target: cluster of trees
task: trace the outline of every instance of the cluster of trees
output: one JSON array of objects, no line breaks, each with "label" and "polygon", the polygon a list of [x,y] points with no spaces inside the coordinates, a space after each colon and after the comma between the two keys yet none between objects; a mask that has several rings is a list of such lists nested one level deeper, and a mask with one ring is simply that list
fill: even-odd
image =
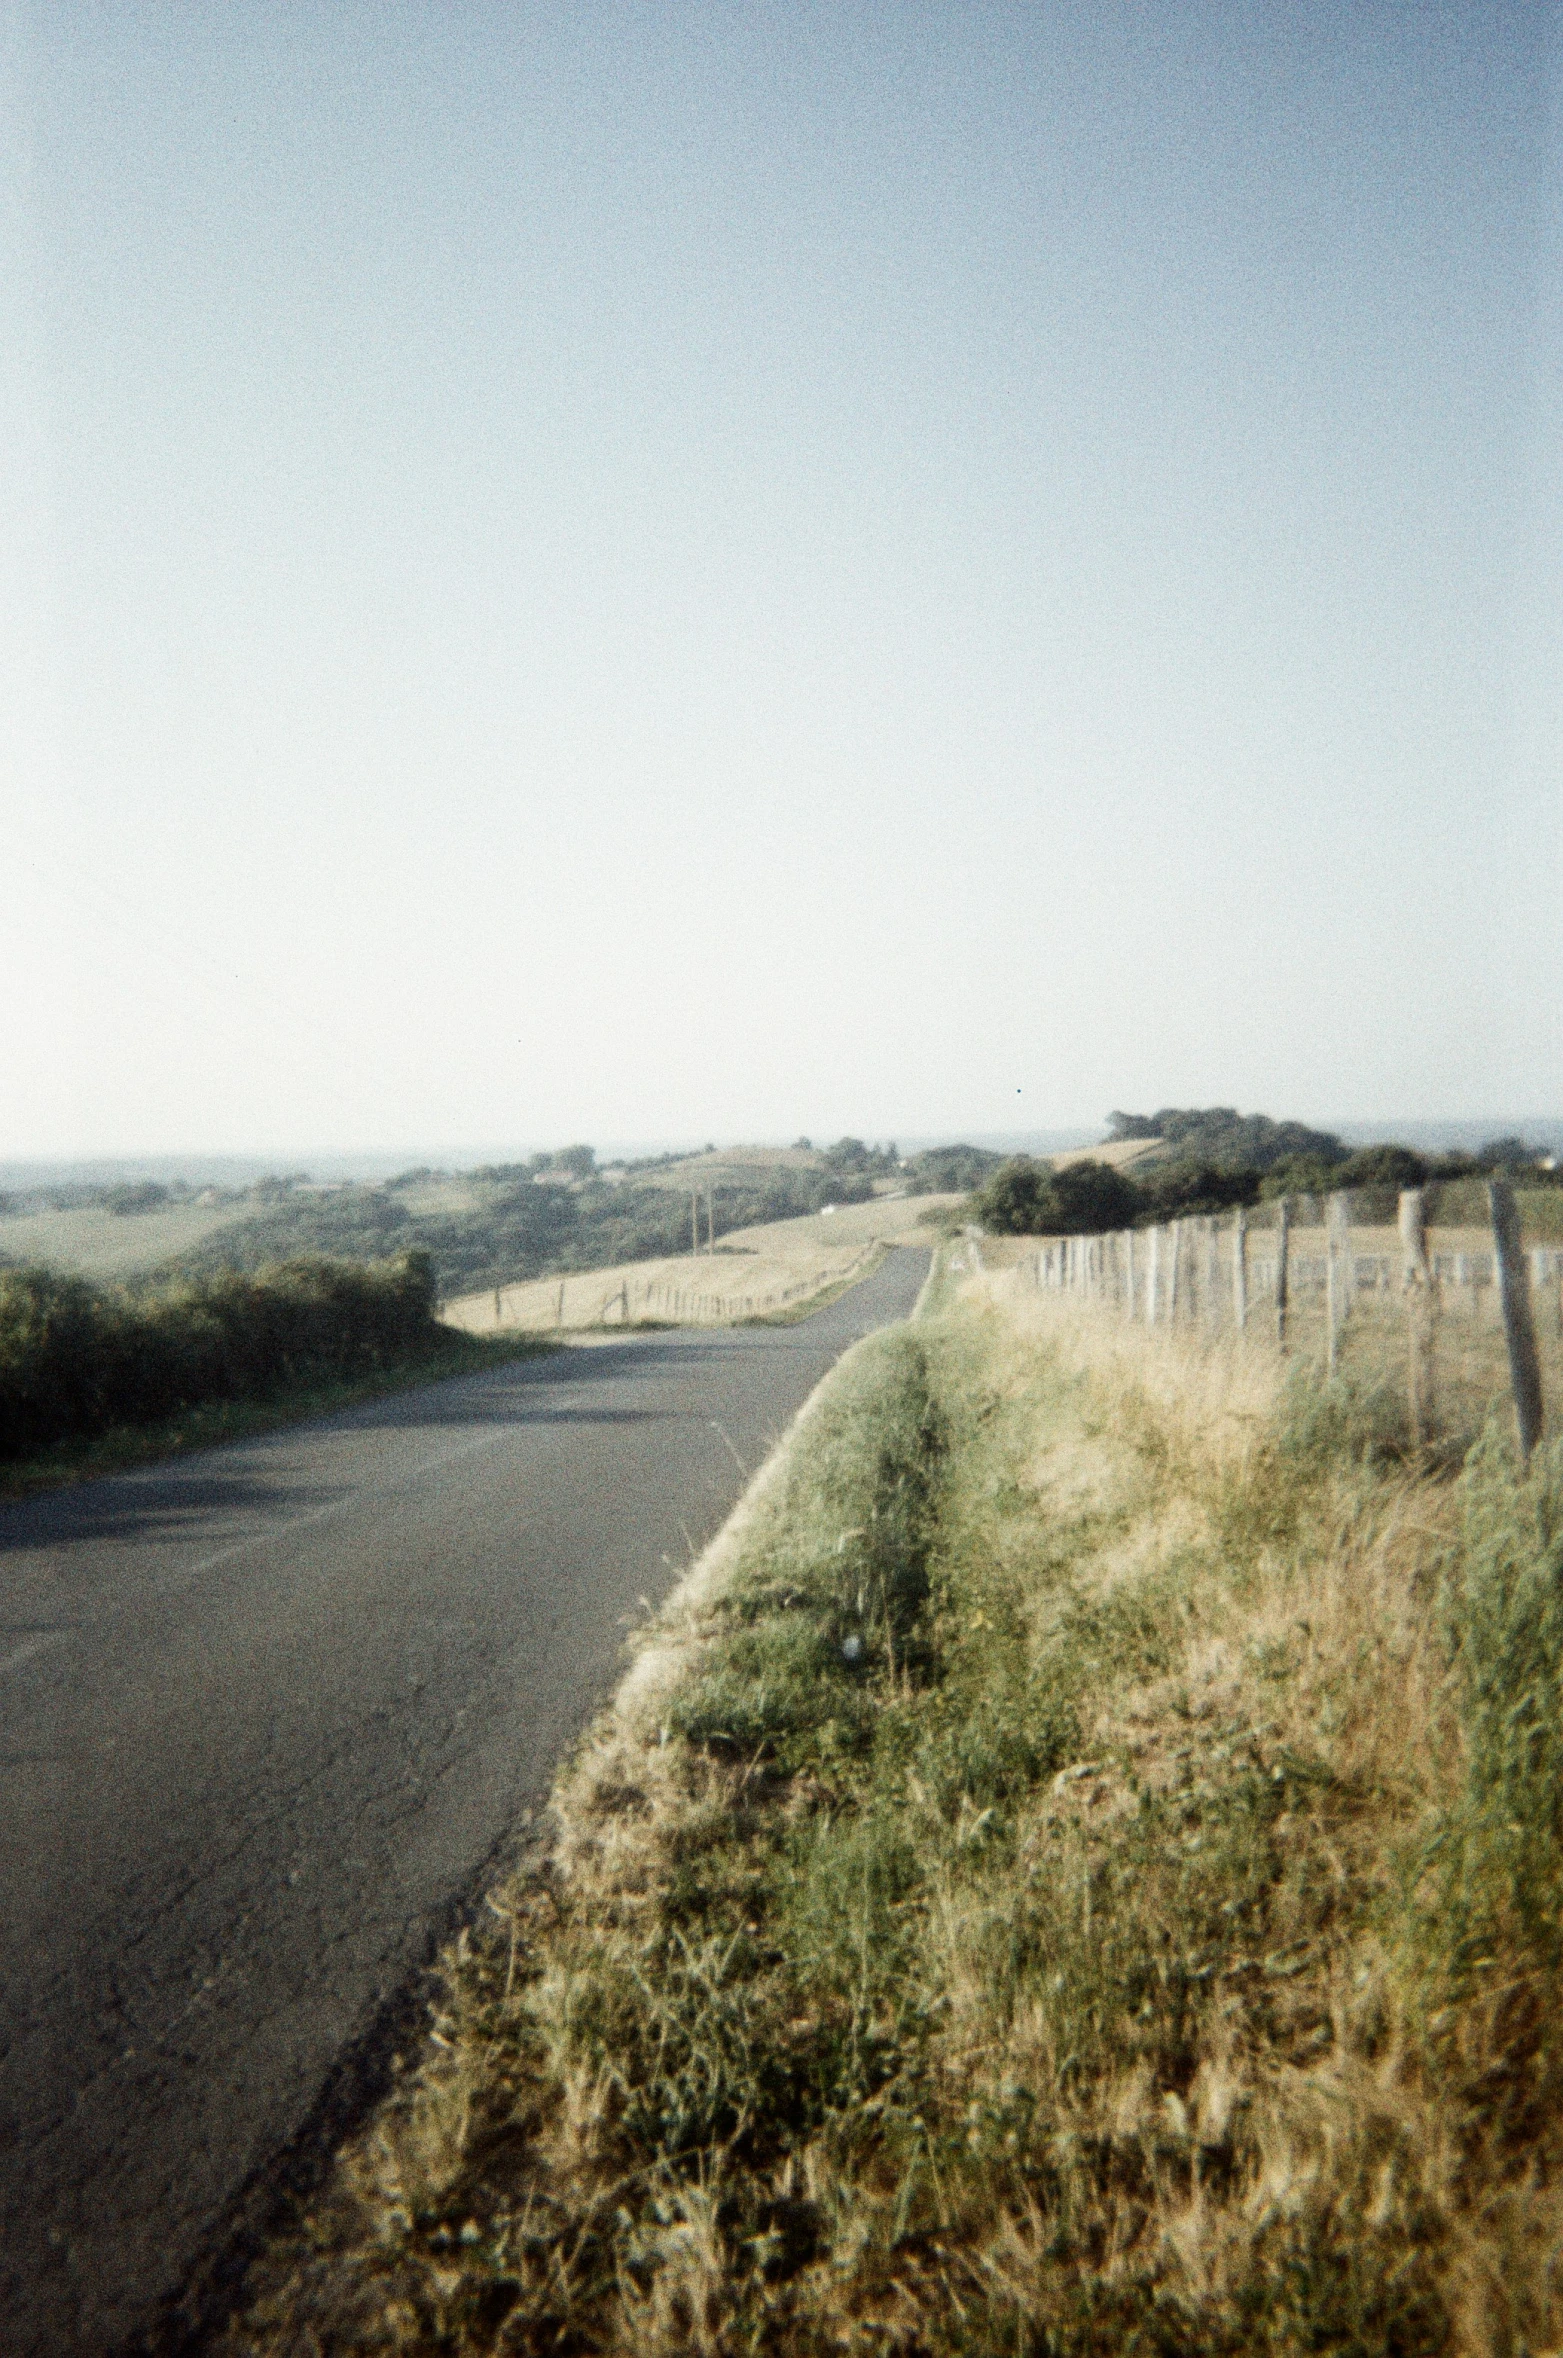
[{"label": "cluster of trees", "polygon": [[0,1454],[15,1459],[64,1440],[94,1436],[118,1426],[152,1423],[210,1402],[260,1399],[301,1382],[372,1373],[451,1346],[451,1334],[434,1320],[435,1280],[427,1256],[416,1252],[368,1268],[321,1260],[299,1261],[249,1276],[226,1270],[198,1279],[112,1290],[37,1267],[0,1271]]},{"label": "cluster of trees", "polygon": [[938,1193],[964,1193],[982,1185],[1003,1164],[1004,1156],[962,1143],[922,1151],[907,1160],[902,1169],[908,1192],[915,1195]]},{"label": "cluster of trees", "polygon": [[1153,1114],[1139,1115],[1115,1111],[1108,1116],[1110,1142],[1159,1139],[1177,1159],[1221,1169],[1268,1171],[1288,1161],[1315,1158],[1327,1163],[1344,1159],[1347,1149],[1337,1137],[1295,1121],[1276,1121],[1262,1114],[1241,1115],[1232,1107],[1197,1109],[1164,1108]]},{"label": "cluster of trees", "polygon": [[266,1203],[284,1200],[299,1183],[308,1183],[309,1173],[302,1171],[285,1174],[269,1174],[240,1187],[198,1186],[186,1179],[125,1181],[62,1181],[0,1193],[0,1217],[21,1216],[34,1212],[103,1209],[119,1216],[135,1216],[189,1203],[199,1195],[203,1201],[237,1204],[247,1201]]},{"label": "cluster of trees", "polygon": [[0,1193],[0,1217],[20,1215],[30,1210],[72,1210],[103,1208],[123,1217],[159,1210],[171,1204],[188,1201],[195,1191],[183,1181],[167,1184],[149,1180],[110,1184],[87,1182],[66,1182],[20,1192]]},{"label": "cluster of trees", "polygon": [[1113,1139],[1160,1138],[1172,1152],[1132,1173],[1087,1159],[1059,1170],[1021,1155],[1006,1161],[973,1193],[971,1211],[994,1233],[1083,1234],[1220,1212],[1290,1194],[1320,1194],[1341,1188],[1382,1192],[1476,1178],[1499,1171],[1524,1174],[1531,1184],[1563,1185],[1563,1172],[1548,1168],[1542,1151],[1513,1136],[1490,1141],[1473,1154],[1457,1152],[1429,1156],[1391,1141],[1350,1150],[1335,1136],[1260,1115],[1240,1116],[1232,1109],[1167,1109],[1150,1116],[1111,1115]]}]

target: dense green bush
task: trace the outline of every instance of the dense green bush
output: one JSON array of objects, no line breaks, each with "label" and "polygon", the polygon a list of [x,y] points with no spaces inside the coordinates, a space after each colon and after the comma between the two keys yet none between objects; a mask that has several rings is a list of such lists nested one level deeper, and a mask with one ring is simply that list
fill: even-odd
[{"label": "dense green bush", "polygon": [[1380,1144],[1356,1149],[1334,1174],[1334,1185],[1341,1187],[1378,1187],[1399,1190],[1417,1187],[1425,1183],[1431,1167],[1428,1158],[1401,1145]]},{"label": "dense green bush", "polygon": [[1089,1160],[1055,1169],[1022,1155],[1005,1162],[973,1198],[973,1209],[986,1227],[997,1234],[1093,1233],[1130,1224],[1143,1208],[1143,1199],[1132,1181],[1110,1167]]},{"label": "dense green bush", "polygon": [[1233,1167],[1222,1168],[1203,1162],[1181,1160],[1152,1166],[1131,1183],[1140,1205],[1139,1218],[1157,1223],[1187,1216],[1215,1214],[1258,1202],[1260,1182],[1257,1170]]},{"label": "dense green bush", "polygon": [[14,1458],[63,1440],[90,1437],[117,1426],[150,1423],[209,1402],[260,1398],[296,1382],[368,1374],[449,1342],[450,1336],[433,1321],[434,1281],[427,1255],[412,1252],[393,1262],[362,1266],[302,1259],[249,1276],[230,1271],[156,1287],[111,1290],[37,1266],[0,1271],[0,1458]]}]

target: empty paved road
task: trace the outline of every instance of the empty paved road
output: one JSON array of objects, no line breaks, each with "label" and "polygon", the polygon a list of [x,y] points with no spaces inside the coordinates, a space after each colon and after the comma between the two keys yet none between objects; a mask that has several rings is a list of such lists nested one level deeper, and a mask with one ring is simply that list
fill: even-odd
[{"label": "empty paved road", "polygon": [[0,1507],[0,2347],[7,2353],[103,2352],[142,2332],[315,2109],[333,2070],[423,1959],[455,1900],[501,1859],[569,1735],[613,1674],[628,1617],[718,1528],[752,1469],[845,1346],[912,1308],[928,1256],[902,1248],[868,1280],[800,1326],[633,1338],[403,1395],[335,1418],[25,1505]]}]

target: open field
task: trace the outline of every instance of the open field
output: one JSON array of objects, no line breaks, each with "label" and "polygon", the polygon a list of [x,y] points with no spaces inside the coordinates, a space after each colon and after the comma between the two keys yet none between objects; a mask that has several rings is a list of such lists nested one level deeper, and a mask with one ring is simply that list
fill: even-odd
[{"label": "open field", "polygon": [[63,1271],[111,1282],[145,1274],[163,1262],[192,1250],[224,1227],[251,1215],[251,1203],[205,1206],[192,1202],[134,1215],[120,1215],[101,1207],[42,1211],[0,1219],[0,1258],[20,1263],[38,1263]]},{"label": "open field", "polygon": [[1123,1171],[1132,1171],[1137,1165],[1164,1155],[1165,1147],[1161,1138],[1117,1140],[1058,1153],[1045,1159],[1058,1169],[1081,1163],[1093,1162]]},{"label": "open field", "polygon": [[941,1315],[866,1346],[845,1363],[711,1554],[648,1631],[636,1670],[556,1785],[554,1843],[447,1959],[433,2042],[259,2272],[224,2346],[235,2358],[294,2351],[718,2353],[1205,2358],[1539,2354],[1563,2342],[1563,1872],[1557,1826],[1563,1755],[1563,1464],[1551,1449],[1521,1478],[1497,1430],[1452,1480],[1401,1456],[1356,1384],[1287,1365],[1268,1344],[1133,1325],[968,1260]]},{"label": "open field", "polygon": [[879,1246],[903,1241],[927,1244],[929,1232],[923,1218],[959,1200],[953,1197],[892,1198],[734,1231],[720,1238],[715,1252],[636,1262],[577,1275],[542,1279],[472,1294],[443,1305],[444,1321],[472,1333],[576,1331],[649,1320],[688,1324],[720,1324],[786,1310],[865,1270]]},{"label": "open field", "polygon": [[825,1154],[814,1148],[740,1145],[689,1154],[677,1162],[635,1174],[636,1184],[689,1189],[728,1182],[751,1182],[757,1173],[777,1169],[817,1171],[827,1168]]}]

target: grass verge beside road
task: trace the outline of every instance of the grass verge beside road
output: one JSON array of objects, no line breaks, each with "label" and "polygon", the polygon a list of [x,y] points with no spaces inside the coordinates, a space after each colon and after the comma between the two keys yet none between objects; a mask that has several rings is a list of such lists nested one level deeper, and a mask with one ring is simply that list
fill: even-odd
[{"label": "grass verge beside road", "polygon": [[1523,1478],[1494,1430],[1457,1480],[1434,1480],[1398,1452],[1378,1407],[1345,1385],[1288,1387],[1273,1355],[1126,1328],[975,1274],[939,1315],[859,1345],[822,1390],[721,1541],[651,1627],[627,1683],[558,1779],[555,1842],[448,1957],[429,2048],[256,2273],[227,2353],[396,2351],[1072,2353],[1541,2352],[1563,2338],[1563,1847],[1563,1457],[1543,1452]]}]

